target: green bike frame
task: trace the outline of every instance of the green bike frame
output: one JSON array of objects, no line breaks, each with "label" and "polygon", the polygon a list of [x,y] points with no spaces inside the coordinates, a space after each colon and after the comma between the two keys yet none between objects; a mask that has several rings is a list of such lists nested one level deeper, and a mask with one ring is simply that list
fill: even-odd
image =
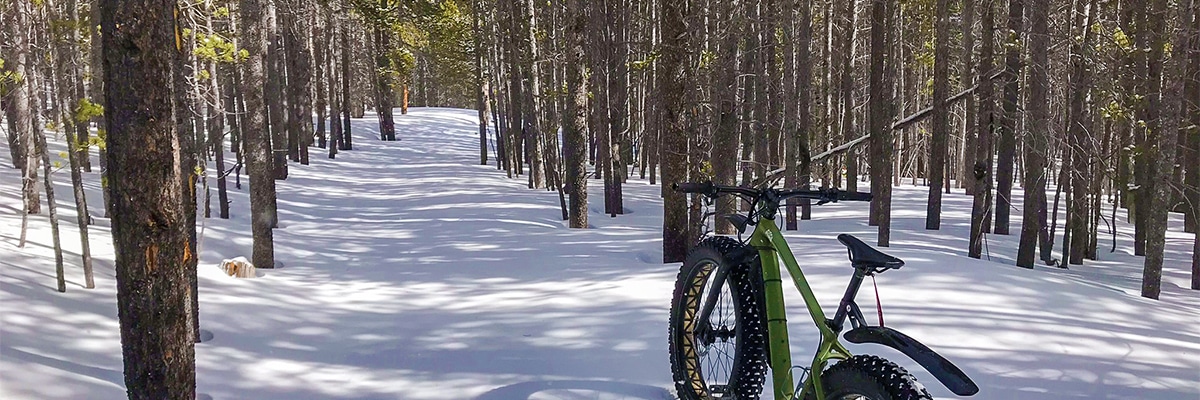
[{"label": "green bike frame", "polygon": [[765,290],[765,304],[768,332],[768,363],[772,371],[775,400],[789,400],[795,398],[793,377],[791,371],[792,364],[780,266],[780,259],[792,278],[796,288],[802,295],[813,321],[821,335],[820,343],[811,363],[811,371],[803,385],[802,395],[811,389],[819,400],[825,397],[819,376],[830,359],[848,359],[852,354],[839,342],[838,333],[825,324],[826,317],[787,243],[774,220],[764,218],[759,220],[748,242],[759,251]]}]

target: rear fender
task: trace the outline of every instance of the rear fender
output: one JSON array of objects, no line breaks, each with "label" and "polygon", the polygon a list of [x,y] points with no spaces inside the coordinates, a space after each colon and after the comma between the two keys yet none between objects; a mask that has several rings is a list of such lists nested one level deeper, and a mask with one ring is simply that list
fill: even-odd
[{"label": "rear fender", "polygon": [[843,337],[849,342],[858,344],[867,343],[874,343],[884,345],[899,350],[922,366],[952,392],[960,396],[970,396],[976,394],[979,390],[978,386],[958,367],[926,346],[912,338],[900,332],[890,328],[877,326],[863,326],[846,332]]}]

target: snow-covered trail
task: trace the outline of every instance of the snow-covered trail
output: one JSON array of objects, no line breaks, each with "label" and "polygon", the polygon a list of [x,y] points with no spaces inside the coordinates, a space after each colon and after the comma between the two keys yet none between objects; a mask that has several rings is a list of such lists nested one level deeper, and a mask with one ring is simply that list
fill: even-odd
[{"label": "snow-covered trail", "polygon": [[[219,398],[377,398],[466,399],[512,383],[603,378],[631,381],[660,376],[651,382],[665,387],[666,360],[661,357],[665,320],[661,311],[671,292],[659,288],[671,278],[667,265],[642,263],[634,254],[624,254],[634,241],[653,242],[652,231],[623,229],[569,232],[559,220],[557,195],[527,188],[523,180],[506,178],[492,166],[478,166],[478,138],[471,113],[416,109],[398,119],[401,142],[377,142],[372,117],[356,125],[355,150],[341,153],[335,161],[316,157],[311,167],[292,166],[292,176],[279,186],[281,228],[275,232],[277,259],[286,265],[258,280],[216,284],[216,289],[202,291],[202,304],[241,310],[242,317],[217,317],[205,325],[217,338],[198,347],[202,391]],[[667,396],[662,388],[624,385],[612,390]],[[224,252],[210,234],[204,259],[217,259]],[[612,373],[596,376],[598,364]],[[205,310],[205,318],[221,312]]]},{"label": "snow-covered trail", "polygon": [[[666,349],[667,309],[678,264],[661,265],[661,205],[656,186],[634,179],[625,188],[627,214],[613,219],[596,211],[602,189],[593,183],[591,224],[598,229],[572,230],[563,227],[555,193],[528,189],[524,178],[508,179],[493,166],[479,166],[475,111],[416,108],[397,118],[399,142],[378,142],[374,116],[355,121],[355,149],[330,160],[314,148],[311,166],[290,165],[290,178],[279,183],[280,228],[275,231],[276,259],[285,265],[257,279],[229,279],[215,268],[220,259],[250,254],[246,192],[231,189],[233,219],[205,219],[200,271],[201,327],[213,338],[196,346],[198,391],[211,399],[673,399]],[[1200,397],[1200,294],[1184,289],[1191,242],[1180,232],[1170,232],[1162,302],[1138,298],[1141,259],[1119,251],[1068,271],[1012,268],[1016,237],[989,236],[990,262],[964,258],[971,200],[961,195],[947,196],[942,231],[923,230],[925,187],[897,188],[892,253],[908,261],[904,268],[879,277],[887,324],[921,340],[956,363],[981,385],[980,399],[1159,399]],[[124,396],[110,239],[104,218],[92,230],[98,289],[79,288],[78,243],[66,174],[56,175],[69,281],[68,294],[53,293],[53,260],[45,217],[33,217],[28,248],[17,249],[19,176],[9,168],[0,172],[0,331],[0,399],[116,399]],[[850,272],[835,234],[848,231],[871,243],[875,229],[865,225],[866,204],[845,203],[820,206],[789,240],[819,298],[829,306],[840,296]],[[795,360],[811,357],[813,332],[798,295],[789,294]],[[954,396],[899,353],[875,346],[854,346],[851,351],[881,354],[911,368],[938,398]],[[1118,247],[1128,249],[1131,232],[1122,226]],[[874,293],[865,289],[859,298],[864,307],[874,302]],[[8,164],[6,147],[1,149],[0,164]]]}]

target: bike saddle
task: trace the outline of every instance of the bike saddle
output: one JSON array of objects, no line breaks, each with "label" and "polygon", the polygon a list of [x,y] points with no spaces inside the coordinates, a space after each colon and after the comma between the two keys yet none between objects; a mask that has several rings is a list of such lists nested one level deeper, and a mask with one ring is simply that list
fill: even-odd
[{"label": "bike saddle", "polygon": [[875,272],[882,272],[889,269],[896,269],[902,267],[904,264],[903,260],[886,254],[868,245],[852,235],[846,234],[840,234],[837,238],[841,243],[847,247],[851,264],[857,268],[868,268]]}]

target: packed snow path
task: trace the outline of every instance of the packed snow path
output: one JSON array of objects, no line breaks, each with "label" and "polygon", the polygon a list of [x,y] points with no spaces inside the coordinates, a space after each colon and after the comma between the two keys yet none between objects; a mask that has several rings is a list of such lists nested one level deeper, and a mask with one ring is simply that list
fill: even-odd
[{"label": "packed snow path", "polygon": [[[634,179],[625,188],[627,214],[613,219],[592,209],[589,231],[564,228],[554,192],[527,189],[524,177],[510,180],[492,166],[478,166],[478,136],[474,110],[415,109],[397,118],[399,142],[378,142],[374,116],[355,121],[354,149],[330,161],[314,147],[311,166],[290,165],[290,178],[279,183],[280,228],[275,231],[276,257],[283,267],[246,280],[225,277],[215,266],[223,259],[250,253],[246,192],[231,190],[233,219],[205,219],[200,270],[201,328],[212,338],[196,346],[198,392],[211,399],[673,399],[666,349],[667,309],[678,264],[661,265],[661,206],[656,187]],[[1164,399],[1200,397],[1200,294],[1185,290],[1191,243],[1173,219],[1161,302],[1138,298],[1141,259],[1119,251],[1069,271],[1023,270],[1011,266],[1016,237],[989,236],[990,262],[964,258],[971,199],[961,195],[947,196],[942,231],[923,230],[925,188],[906,186],[897,189],[892,253],[908,261],[904,268],[878,277],[888,325],[921,340],[956,363],[981,385],[980,399]],[[18,173],[4,168],[0,180],[0,308],[0,399],[116,399],[124,396],[110,236],[104,218],[92,230],[98,289],[81,289],[77,239],[67,174],[56,175],[69,282],[67,294],[53,292],[53,259],[45,216],[32,217],[29,246],[17,250],[20,202]],[[852,271],[833,236],[846,231],[872,241],[874,229],[865,225],[866,204],[820,206],[790,241],[820,299],[832,306]],[[795,360],[811,358],[813,330],[798,295],[789,294]],[[953,397],[929,375],[898,353],[878,346],[852,346],[851,351],[880,354],[909,367],[936,397]],[[92,214],[99,216],[100,197],[92,186]],[[863,290],[860,304],[874,303],[873,292]],[[1130,232],[1121,230],[1119,246],[1128,248]],[[591,186],[593,204],[600,202],[601,187]],[[3,148],[0,163],[10,165]]]}]

